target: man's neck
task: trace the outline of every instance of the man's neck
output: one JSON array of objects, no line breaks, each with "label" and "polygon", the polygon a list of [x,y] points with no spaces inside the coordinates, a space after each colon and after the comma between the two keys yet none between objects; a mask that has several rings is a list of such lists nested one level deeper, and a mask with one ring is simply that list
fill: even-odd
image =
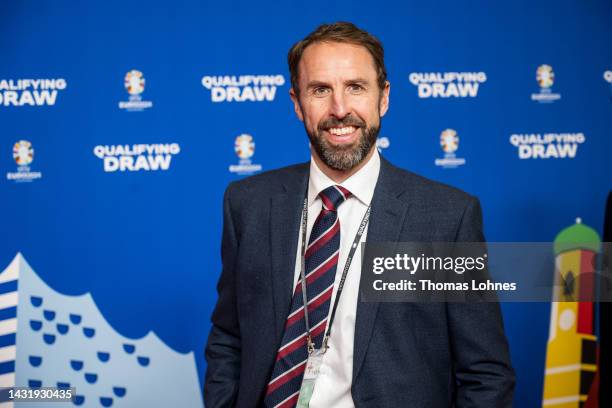
[{"label": "man's neck", "polygon": [[312,157],[315,162],[321,171],[328,177],[335,182],[339,184],[343,182],[364,167],[367,163],[372,157],[377,146],[372,146],[371,150],[369,151],[367,155],[359,164],[352,168],[347,170],[339,170],[332,168],[325,164],[322,160],[317,154],[311,146]]}]

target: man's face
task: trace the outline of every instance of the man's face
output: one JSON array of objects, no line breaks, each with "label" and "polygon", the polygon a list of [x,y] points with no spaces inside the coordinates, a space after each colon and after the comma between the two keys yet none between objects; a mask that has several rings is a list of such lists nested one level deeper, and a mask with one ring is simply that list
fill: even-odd
[{"label": "man's face", "polygon": [[304,51],[298,67],[298,78],[299,96],[293,88],[290,92],[298,118],[304,122],[305,128],[315,152],[326,165],[337,170],[348,170],[359,164],[374,147],[380,127],[380,118],[387,112],[389,99],[389,82],[381,92],[378,84],[374,60],[366,48],[354,44],[327,42],[311,44]]}]

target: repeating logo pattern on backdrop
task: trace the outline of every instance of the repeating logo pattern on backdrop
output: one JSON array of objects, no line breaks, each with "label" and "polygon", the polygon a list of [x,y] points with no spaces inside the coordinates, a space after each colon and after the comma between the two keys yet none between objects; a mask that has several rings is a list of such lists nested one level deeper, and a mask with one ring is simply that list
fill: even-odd
[{"label": "repeating logo pattern on backdrop", "polygon": [[487,76],[485,72],[413,72],[409,74],[409,80],[417,89],[418,98],[475,98],[478,94],[480,85],[487,81]]},{"label": "repeating logo pattern on backdrop", "polygon": [[[203,350],[209,324],[201,319],[214,303],[217,273],[198,273],[194,266],[219,264],[217,234],[186,229],[182,238],[176,240],[175,228],[217,211],[225,182],[292,162],[294,154],[274,154],[279,150],[292,150],[300,157],[307,153],[304,143],[292,144],[260,129],[297,127],[287,93],[290,81],[284,61],[290,38],[269,39],[270,33],[286,31],[261,29],[299,9],[290,5],[279,14],[272,4],[228,9],[222,2],[203,8],[199,2],[191,0],[169,17],[163,7],[131,8],[121,30],[90,30],[85,57],[77,55],[82,42],[72,34],[102,24],[122,8],[105,5],[72,8],[71,13],[55,12],[41,23],[35,7],[16,7],[5,27],[9,41],[0,75],[1,177],[6,173],[4,265],[0,265],[0,386],[76,387],[76,396],[70,407],[161,407],[202,408]],[[376,141],[377,150],[400,166],[448,183],[476,186],[486,211],[509,210],[509,216],[492,225],[491,235],[543,239],[552,231],[558,231],[575,200],[562,201],[568,186],[578,183],[592,196],[607,178],[589,177],[589,173],[606,174],[604,159],[612,145],[608,133],[612,106],[612,66],[601,62],[603,39],[591,39],[592,54],[582,52],[589,33],[575,24],[566,27],[577,40],[562,45],[551,32],[542,32],[541,16],[513,3],[495,5],[489,14],[511,16],[524,35],[514,38],[493,24],[477,27],[483,16],[458,4],[447,2],[447,12],[416,25],[413,45],[372,16],[363,21],[382,37],[389,51],[388,72],[400,74],[402,95],[393,97],[387,133]],[[557,328],[546,355],[574,359],[557,365],[547,359],[546,382],[560,395],[545,395],[546,404],[577,397],[573,405],[584,403],[585,396],[567,390],[585,387],[584,365],[594,366],[578,348],[566,348],[565,334],[578,339],[564,309],[551,309],[551,328]],[[536,183],[523,183],[520,193],[500,198],[495,183],[525,179],[539,170],[542,165],[558,176],[543,189]],[[561,5],[551,13],[551,26],[559,27],[605,7],[600,0],[569,8]],[[112,183],[99,186],[107,201],[122,203],[127,189],[136,200],[122,207],[122,214],[92,202],[95,196],[81,194],[75,185],[90,185],[100,178]],[[517,406],[541,406],[542,380],[517,383]],[[531,359],[520,346],[514,358],[518,376],[540,372],[543,348]],[[395,21],[412,21],[409,5],[389,4]],[[541,218],[543,205],[528,200],[534,194],[557,204],[558,210]],[[586,199],[580,206],[590,212],[594,225],[601,220],[598,204]],[[161,21],[181,44],[151,32]],[[202,176],[215,178],[208,189],[193,189],[193,182]],[[33,198],[49,202],[28,213],[24,211]],[[153,67],[172,65],[171,75],[158,77]],[[489,185],[478,182],[487,171],[498,178]],[[152,298],[164,299],[160,307],[140,308]],[[165,194],[154,194],[167,183],[179,184]],[[185,139],[204,146],[201,152],[192,152]],[[573,99],[569,92],[583,85],[585,94]],[[177,207],[175,194],[194,196]],[[508,332],[510,343],[523,335],[521,329]],[[510,309],[505,316],[515,323],[523,318]],[[572,385],[554,378],[577,374]],[[74,215],[74,203],[93,210]],[[445,49],[457,28],[462,34],[452,39],[454,50]],[[141,239],[153,222],[157,233]],[[224,46],[218,36],[226,36],[235,47]],[[490,162],[509,160],[506,170]],[[516,223],[536,224],[533,228],[514,228]],[[134,238],[116,243],[117,233]],[[414,65],[415,46],[423,62]],[[33,266],[11,248],[24,251]],[[137,212],[146,205],[153,218]],[[120,330],[128,325],[138,338]],[[171,222],[154,222],[166,213]],[[10,408],[12,403],[1,400],[0,408]],[[52,239],[57,225],[62,239]],[[307,21],[289,30],[302,31]],[[160,256],[146,256],[156,247]],[[209,20],[194,28],[191,22]],[[570,259],[564,252],[557,260]],[[409,159],[425,155],[425,161]],[[570,301],[558,307],[573,307]],[[99,88],[110,81],[110,89]]]},{"label": "repeating logo pattern on backdrop", "polygon": [[444,158],[435,158],[435,165],[444,168],[455,168],[464,165],[466,162],[465,158],[458,158],[455,153],[459,147],[459,137],[457,133],[454,129],[444,129],[440,135],[440,145],[444,153]]},{"label": "repeating logo pattern on backdrop", "polygon": [[14,106],[18,107],[25,106],[51,106],[55,105],[59,91],[65,90],[67,86],[67,81],[61,77],[56,79],[0,79],[0,106]]},{"label": "repeating logo pattern on backdrop", "polygon": [[541,103],[551,103],[560,99],[561,99],[561,95],[558,93],[554,93],[552,89],[555,81],[555,75],[553,69],[550,65],[544,64],[538,67],[536,71],[536,80],[540,88],[539,92],[531,95],[531,100]]},{"label": "repeating logo pattern on backdrop", "polygon": [[517,148],[518,159],[572,159],[576,157],[579,145],[585,143],[586,138],[583,132],[576,133],[548,133],[512,134],[509,139],[510,143]]},{"label": "repeating logo pattern on backdrop", "polygon": [[127,72],[124,78],[124,86],[129,95],[129,101],[119,101],[119,108],[130,112],[141,111],[152,107],[154,102],[143,100],[141,95],[145,89],[145,83],[146,81],[142,72],[137,70],[132,70]]},{"label": "repeating logo pattern on backdrop", "polygon": [[211,101],[215,103],[228,102],[271,102],[275,99],[277,88],[285,84],[285,79],[283,75],[278,74],[276,75],[243,75],[237,76],[233,75],[203,76],[201,80],[202,86],[210,92]]},{"label": "repeating logo pattern on backdrop", "polygon": [[42,173],[38,171],[31,171],[30,165],[34,159],[34,149],[31,142],[26,140],[20,140],[13,145],[13,151],[12,149],[13,158],[18,167],[16,172],[11,172],[7,173],[7,179],[17,182],[31,182],[42,177]]}]

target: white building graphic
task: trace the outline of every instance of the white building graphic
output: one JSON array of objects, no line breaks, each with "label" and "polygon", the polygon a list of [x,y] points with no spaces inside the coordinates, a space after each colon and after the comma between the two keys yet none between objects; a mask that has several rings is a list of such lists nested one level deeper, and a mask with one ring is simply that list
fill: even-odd
[{"label": "white building graphic", "polygon": [[[106,321],[89,293],[78,296],[68,296],[57,292],[46,285],[31,268],[20,253],[0,275],[0,387],[75,387],[75,397],[72,402],[53,402],[54,407],[196,407],[203,406],[196,366],[193,352],[181,354],[168,347],[152,332],[139,339],[131,339],[118,334]],[[15,407],[40,407],[40,402],[18,402]],[[13,407],[13,402],[0,401],[0,408]]]}]

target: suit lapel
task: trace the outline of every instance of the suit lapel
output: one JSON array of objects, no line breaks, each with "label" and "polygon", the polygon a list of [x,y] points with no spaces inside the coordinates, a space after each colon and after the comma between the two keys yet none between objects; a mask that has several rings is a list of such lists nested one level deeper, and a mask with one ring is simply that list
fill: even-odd
[{"label": "suit lapel", "polygon": [[[280,343],[285,322],[290,308],[295,267],[298,236],[300,232],[301,220],[301,212],[308,185],[308,165],[300,169],[300,173],[292,180],[288,180],[283,187],[285,191],[274,195],[271,200],[270,211],[270,227],[272,275],[272,282],[275,316],[274,323],[276,343]],[[295,182],[299,179],[300,183]]]},{"label": "suit lapel", "polygon": [[[398,198],[403,191],[401,181],[394,178],[393,167],[381,157],[381,167],[379,177],[372,202],[372,207],[366,242],[394,242],[398,241],[409,207],[407,203]],[[353,382],[357,376],[362,366],[380,303],[376,302],[366,302],[358,301],[356,315],[353,365]]]}]

